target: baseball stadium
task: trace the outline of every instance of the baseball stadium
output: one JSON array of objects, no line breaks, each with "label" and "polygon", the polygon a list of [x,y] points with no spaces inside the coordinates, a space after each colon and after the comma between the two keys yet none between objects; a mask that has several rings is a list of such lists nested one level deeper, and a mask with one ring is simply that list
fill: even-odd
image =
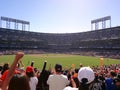
[{"label": "baseball stadium", "polygon": [[27,0],[1,0],[0,3],[0,90],[120,90],[120,24],[119,17],[120,12],[119,8],[120,0],[109,1],[111,0],[37,0],[33,1]]},{"label": "baseball stadium", "polygon": [[[105,28],[105,23],[103,23],[102,27],[103,25],[104,27],[101,29],[100,29],[96,26],[95,25],[95,30],[87,31],[88,32],[72,33],[48,33],[32,32],[29,30],[23,30],[25,29],[25,25],[29,27],[30,22],[16,19],[5,17],[1,17],[1,21],[6,21],[6,27],[2,28],[1,26],[0,31],[0,53],[2,58],[2,55],[10,55],[14,54],[18,51],[22,51],[26,54],[28,55],[32,55],[38,57],[44,57],[41,61],[44,61],[45,57],[50,58],[49,57],[49,56],[53,57],[53,56],[58,59],[54,62],[53,61],[55,60],[49,60],[48,59],[49,63],[53,63],[53,65],[58,62],[63,64],[67,65],[66,60],[62,59],[64,60],[62,62],[61,57],[70,57],[71,55],[95,57],[95,58],[98,57],[98,60],[94,61],[91,60],[91,64],[86,62],[86,60],[81,60],[81,57],[79,61],[77,60],[73,60],[74,58],[70,61],[69,66],[73,63],[77,63],[74,65],[79,66],[80,63],[84,63],[86,65],[99,65],[99,58],[102,57],[106,58],[106,64],[110,64],[113,63],[112,61],[108,63],[108,58],[113,59],[120,59],[120,35],[120,26],[114,27]],[[105,17],[94,20],[91,21],[91,25],[99,22],[105,22],[109,19],[111,23],[111,18],[112,17],[108,16],[106,17]],[[24,62],[27,64],[32,61],[38,62],[39,60],[33,58],[28,59]],[[14,29],[11,29],[10,27],[10,23],[15,23]],[[20,23],[22,24],[22,29],[20,30],[17,28]],[[1,62],[6,62],[5,60],[1,60]],[[93,62],[97,62],[97,64],[93,64]],[[39,67],[39,66],[41,63],[40,64],[36,66]],[[60,57],[58,54],[61,54]],[[115,62],[118,63],[119,61]],[[69,56],[64,56],[67,55]]]}]

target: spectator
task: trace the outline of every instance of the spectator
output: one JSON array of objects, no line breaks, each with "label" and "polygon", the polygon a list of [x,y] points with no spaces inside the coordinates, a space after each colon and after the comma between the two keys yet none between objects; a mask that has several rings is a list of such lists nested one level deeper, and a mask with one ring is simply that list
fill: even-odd
[{"label": "spectator", "polygon": [[50,71],[46,70],[45,70],[47,62],[48,61],[45,61],[43,67],[42,71],[41,72],[39,77],[38,78],[38,82],[37,89],[35,90],[49,90],[49,85],[47,83],[48,78],[50,74]]},{"label": "spectator", "polygon": [[[77,86],[76,86],[76,84],[73,78],[70,78],[70,83],[71,83],[71,86],[67,86],[67,87],[65,87],[63,90],[78,90]],[[72,86],[72,87],[71,87]]]},{"label": "spectator", "polygon": [[79,86],[78,74],[79,68],[78,70],[76,67],[75,72],[73,76],[73,78],[76,84],[77,89]]},{"label": "spectator", "polygon": [[19,75],[21,74],[17,74],[13,76],[10,81],[9,85],[8,90],[30,90],[29,82],[27,77],[22,75],[23,74]]},{"label": "spectator", "polygon": [[49,90],[63,90],[66,86],[67,85],[69,84],[69,80],[68,80],[67,76],[66,76],[61,73],[62,71],[62,65],[58,64],[57,65],[56,63],[55,68],[56,73],[52,75],[50,75],[47,81],[47,82],[49,86]]},{"label": "spectator", "polygon": [[32,66],[28,66],[26,69],[26,74],[28,77],[29,78],[30,90],[36,90],[36,87],[38,83],[38,78],[35,76],[34,69]]},{"label": "spectator", "polygon": [[[6,70],[1,77],[0,80],[2,80],[2,84],[4,82],[9,71],[10,70]],[[16,69],[13,73],[13,74],[17,74],[21,72],[17,71]]]},{"label": "spectator", "polygon": [[89,88],[91,89],[89,90],[105,90],[105,83],[104,83],[100,80],[99,79],[98,75],[99,74],[95,73],[95,78],[93,82],[91,84]]},{"label": "spectator", "polygon": [[120,90],[120,71],[117,76],[114,80],[114,82],[116,86],[116,90]]},{"label": "spectator", "polygon": [[[24,70],[24,66],[25,67],[22,61],[23,60],[20,60],[16,67],[17,70],[20,71],[22,70],[20,69]],[[21,65],[21,66],[20,67],[20,65]]]},{"label": "spectator", "polygon": [[1,74],[3,75],[4,72],[9,69],[9,64],[7,63],[6,62],[3,66]]},{"label": "spectator", "polygon": [[110,74],[109,78],[106,78],[105,83],[106,84],[105,87],[106,89],[104,90],[116,90],[116,87],[113,81],[115,76],[116,76],[115,72],[114,71],[110,71],[109,76]]},{"label": "spectator", "polygon": [[83,67],[82,63],[80,63],[80,68]]},{"label": "spectator", "polygon": [[89,67],[81,67],[78,73],[78,78],[80,82],[79,90],[89,90],[89,87],[92,82],[94,79],[95,78],[93,70]]},{"label": "spectator", "polygon": [[9,85],[10,80],[12,77],[16,68],[16,66],[18,62],[24,55],[24,53],[20,52],[19,51],[16,55],[15,59],[14,60],[14,61],[9,69],[9,70],[3,83],[2,82],[2,87],[1,85],[2,90],[7,90],[7,88]]},{"label": "spectator", "polygon": [[16,66],[16,70],[20,72],[21,74],[25,75],[25,72],[24,67],[25,67],[21,59]]},{"label": "spectator", "polygon": [[93,70],[89,67],[81,67],[79,70],[78,75],[78,79],[80,83],[79,87],[77,89],[76,87],[75,83],[76,84],[73,80],[72,83],[73,88],[71,87],[67,87],[62,90],[89,90],[89,88],[95,77],[94,74]]}]

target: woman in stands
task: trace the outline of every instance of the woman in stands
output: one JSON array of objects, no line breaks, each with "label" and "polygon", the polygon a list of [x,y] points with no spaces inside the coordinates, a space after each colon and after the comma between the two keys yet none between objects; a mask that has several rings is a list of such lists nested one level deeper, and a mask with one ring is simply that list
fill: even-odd
[{"label": "woman in stands", "polygon": [[2,68],[2,70],[1,74],[3,75],[4,72],[9,69],[9,64],[7,63],[5,63]]},{"label": "woman in stands", "polygon": [[17,74],[13,76],[10,81],[9,85],[8,90],[30,90],[29,82],[27,77],[21,74]]},{"label": "woman in stands", "polygon": [[37,85],[38,83],[38,79],[35,75],[34,68],[31,66],[27,66],[26,70],[26,74],[29,80],[30,90],[36,90]]}]

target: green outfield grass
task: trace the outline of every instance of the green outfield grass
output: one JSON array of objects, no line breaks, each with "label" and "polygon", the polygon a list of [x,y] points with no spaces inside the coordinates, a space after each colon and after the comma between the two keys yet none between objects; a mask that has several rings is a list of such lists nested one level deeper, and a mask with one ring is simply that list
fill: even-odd
[{"label": "green outfield grass", "polygon": [[[71,67],[72,64],[74,64],[76,68],[78,68],[81,62],[84,66],[90,66],[94,65],[95,66],[99,65],[100,59],[99,57],[95,57],[85,56],[76,55],[60,54],[37,54],[33,55],[34,54],[30,55],[24,55],[24,58],[23,56],[22,60],[25,65],[26,66],[30,65],[31,62],[34,61],[34,67],[36,67],[40,69],[41,69],[45,60],[47,61],[47,69],[51,64],[52,69],[56,63],[62,64],[64,69],[65,66],[66,67],[68,68]],[[15,55],[3,55],[1,56],[0,57],[0,64],[4,64],[5,62],[9,62],[11,64],[13,62]],[[120,64],[120,60],[111,59],[107,58],[104,58],[104,63],[105,65],[114,64]]]}]

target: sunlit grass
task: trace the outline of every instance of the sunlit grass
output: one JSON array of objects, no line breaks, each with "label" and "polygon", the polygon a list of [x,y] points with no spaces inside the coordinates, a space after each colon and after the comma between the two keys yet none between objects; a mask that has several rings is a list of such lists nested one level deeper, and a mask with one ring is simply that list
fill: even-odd
[{"label": "sunlit grass", "polygon": [[[55,67],[53,66],[57,63],[62,64],[63,68],[68,67],[66,68],[70,68],[73,63],[77,69],[78,68],[79,68],[80,63],[82,63],[84,67],[85,66],[94,66],[92,65],[96,66],[98,65],[99,67],[100,58],[98,57],[82,56],[78,55],[60,54],[34,54],[30,55],[24,55],[24,58],[23,56],[22,60],[25,65],[26,66],[30,65],[31,62],[34,61],[34,67],[36,67],[40,69],[42,69],[44,61],[47,61],[47,67],[48,69],[50,65],[53,69]],[[13,62],[15,55],[4,55],[0,56],[0,64],[2,64],[2,66],[5,62],[9,62],[11,64]],[[105,65],[114,64],[120,64],[120,60],[111,59],[107,58],[104,58],[104,63]]]}]

